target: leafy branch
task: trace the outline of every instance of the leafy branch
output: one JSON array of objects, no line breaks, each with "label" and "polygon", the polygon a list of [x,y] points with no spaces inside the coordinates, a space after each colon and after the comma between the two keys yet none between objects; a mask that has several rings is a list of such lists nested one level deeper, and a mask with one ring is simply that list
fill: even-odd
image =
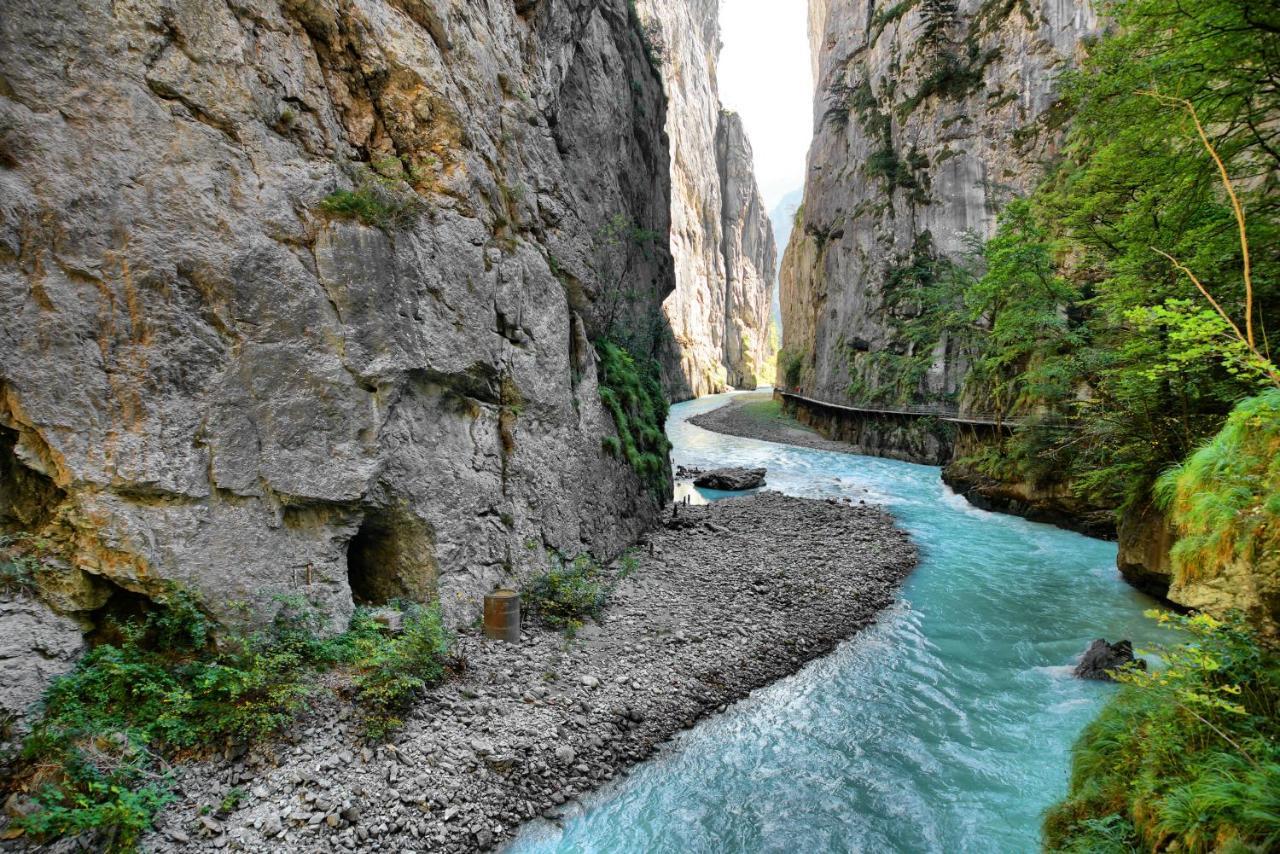
[{"label": "leafy branch", "polygon": [[1254,298],[1251,259],[1244,208],[1234,187],[1225,163],[1208,136],[1194,104],[1188,99],[1164,95],[1155,90],[1137,92],[1138,95],[1152,98],[1165,105],[1185,109],[1191,118],[1201,143],[1215,163],[1222,184],[1229,198],[1239,233],[1243,267],[1242,271],[1245,290],[1245,319],[1243,331],[1221,306],[1194,272],[1171,254],[1156,247],[1151,247],[1153,251],[1169,260],[1173,267],[1187,276],[1214,309],[1230,327],[1237,339],[1244,343],[1272,384],[1280,389],[1280,372],[1267,354],[1260,351],[1256,344],[1253,319]]}]

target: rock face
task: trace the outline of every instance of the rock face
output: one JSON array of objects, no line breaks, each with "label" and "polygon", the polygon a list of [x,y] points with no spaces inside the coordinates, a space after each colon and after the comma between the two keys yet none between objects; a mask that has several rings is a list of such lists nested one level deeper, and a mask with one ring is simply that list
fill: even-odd
[{"label": "rock face", "polygon": [[722,468],[703,472],[694,480],[695,486],[724,491],[740,491],[754,489],[765,485],[766,468]]},{"label": "rock face", "polygon": [[0,672],[4,673],[4,679],[0,681],[0,744],[11,735],[10,729],[20,729],[26,712],[40,697],[49,680],[69,670],[83,651],[85,644],[80,626],[73,620],[52,612],[42,603],[24,593],[0,593]]},{"label": "rock face", "polygon": [[770,220],[755,180],[752,150],[739,115],[725,110],[721,115],[717,136],[717,147],[723,211],[723,249],[726,273],[725,302],[724,359],[729,385],[738,388],[753,389],[759,384],[771,384],[776,353],[771,316],[771,303],[776,275],[777,255]]},{"label": "rock face", "polygon": [[[124,595],[164,598],[175,584],[194,590],[222,616],[271,614],[277,596],[301,593],[341,621],[356,600],[439,596],[449,617],[474,614],[480,593],[537,565],[541,543],[568,552],[614,553],[656,517],[659,504],[630,469],[601,452],[614,423],[600,405],[591,337],[599,333],[604,290],[593,238],[614,216],[666,234],[670,205],[663,91],[626,0],[183,0],[113,4],[12,0],[0,20],[0,497],[4,527],[42,531],[66,557],[62,581],[43,595],[65,612],[91,612]],[[654,316],[675,285],[670,255],[661,247],[627,258],[637,318]],[[706,198],[718,221],[722,204],[717,193]]]},{"label": "rock face", "polygon": [[[1112,509],[1098,507],[1079,497],[1067,481],[1051,479],[1041,481],[1032,478],[1002,479],[989,476],[973,461],[990,444],[999,440],[999,434],[992,430],[978,432],[978,428],[971,428],[962,432],[949,442],[951,460],[943,459],[942,479],[947,485],[974,505],[991,511],[1009,513],[1104,539],[1115,539],[1117,534],[1116,516]],[[1120,551],[1122,556],[1125,549],[1123,542]]]},{"label": "rock face", "polygon": [[1096,639],[1088,648],[1074,670],[1074,675],[1079,678],[1106,681],[1115,681],[1110,672],[1136,661],[1138,669],[1147,669],[1145,660],[1135,658],[1131,642],[1126,640],[1111,644],[1104,639]]},{"label": "rock face", "polygon": [[1082,40],[1099,29],[1090,0],[1060,0],[876,3],[871,0],[810,0],[810,22],[816,81],[815,126],[801,221],[785,253],[781,277],[781,302],[787,353],[796,353],[790,379],[813,397],[853,403],[852,397],[888,393],[913,402],[957,399],[968,367],[965,352],[947,337],[919,342],[904,334],[903,323],[919,311],[910,291],[914,269],[941,259],[961,260],[968,235],[990,236],[1001,204],[1034,184],[1058,140],[1053,107],[1056,73],[1080,52]]},{"label": "rock face", "polygon": [[1176,535],[1165,514],[1153,505],[1148,504],[1126,512],[1120,519],[1118,527],[1118,543],[1117,566],[1127,582],[1150,595],[1160,598],[1168,598],[1174,573],[1170,554]]},{"label": "rock face", "polygon": [[636,6],[662,74],[668,99],[667,131],[671,144],[671,217],[670,250],[675,262],[676,288],[663,307],[678,346],[666,368],[670,396],[677,399],[724,391],[729,385],[753,388],[760,379],[768,381],[767,366],[773,361],[768,312],[776,250],[753,174],[751,151],[738,117],[721,109],[716,78],[719,47],[718,0],[637,0]]}]

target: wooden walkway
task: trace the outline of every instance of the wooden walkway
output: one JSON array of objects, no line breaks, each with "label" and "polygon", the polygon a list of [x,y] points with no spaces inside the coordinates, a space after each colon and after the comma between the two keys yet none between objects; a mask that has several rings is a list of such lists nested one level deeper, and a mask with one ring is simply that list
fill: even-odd
[{"label": "wooden walkway", "polygon": [[930,417],[952,423],[1000,428],[1015,428],[1034,421],[1038,423],[1070,424],[1071,419],[1053,418],[1048,419],[1023,416],[1005,416],[998,413],[987,413],[966,411],[962,412],[959,407],[942,404],[908,405],[900,404],[839,403],[803,395],[777,388],[777,392],[786,398],[827,408],[855,413],[913,417]]}]

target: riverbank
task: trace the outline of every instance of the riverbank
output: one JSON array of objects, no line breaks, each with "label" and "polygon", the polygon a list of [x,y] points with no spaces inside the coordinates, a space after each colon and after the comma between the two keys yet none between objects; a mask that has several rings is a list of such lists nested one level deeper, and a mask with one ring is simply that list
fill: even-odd
[{"label": "riverbank", "polygon": [[562,805],[622,773],[676,733],[758,688],[791,673],[867,625],[890,603],[918,556],[905,534],[879,509],[765,493],[701,507],[687,507],[644,542],[635,571],[620,583],[601,625],[587,625],[571,643],[558,633],[532,628],[517,647],[493,642],[468,631],[454,645],[468,663],[464,674],[429,692],[388,746],[362,745],[351,707],[331,695],[320,696],[291,743],[255,749],[232,761],[186,765],[175,769],[180,802],[163,814],[161,829],[142,842],[146,851],[338,851],[382,847],[418,851],[466,851],[491,847],[533,816],[557,817]]},{"label": "riverbank", "polygon": [[[690,423],[714,432],[826,451],[874,456],[942,466],[941,481],[977,508],[1045,523],[1100,539],[1116,539],[1116,529],[1113,510],[1095,507],[1075,497],[1067,483],[1042,488],[1026,482],[1007,482],[985,476],[968,464],[931,458],[941,452],[931,446],[919,455],[866,448],[858,443],[828,438],[816,429],[787,414],[770,393],[761,392],[736,396],[720,408],[690,419]],[[960,441],[960,453],[976,453],[982,448],[970,439]]]},{"label": "riverbank", "polygon": [[857,453],[856,449],[848,443],[826,438],[817,431],[800,423],[784,413],[780,404],[770,392],[753,392],[735,396],[722,406],[700,415],[690,418],[688,423],[718,433],[809,448],[816,450],[844,453]]}]

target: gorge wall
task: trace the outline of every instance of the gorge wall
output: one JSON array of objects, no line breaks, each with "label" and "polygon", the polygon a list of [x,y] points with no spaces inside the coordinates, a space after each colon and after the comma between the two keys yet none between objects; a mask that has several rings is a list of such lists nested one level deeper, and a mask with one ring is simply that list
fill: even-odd
[{"label": "gorge wall", "polygon": [[1060,138],[1054,112],[1056,74],[1078,56],[1085,38],[1099,31],[1099,22],[1088,0],[908,0],[894,4],[864,0],[810,0],[810,34],[816,84],[814,126],[802,215],[785,254],[781,276],[782,317],[793,381],[813,396],[838,402],[870,397],[915,402],[960,400],[967,367],[965,350],[945,335],[929,340],[904,333],[904,323],[920,313],[918,270],[939,259],[962,260],[971,235],[989,237],[1002,204],[1033,187]]},{"label": "gorge wall", "polygon": [[[1101,30],[1090,0],[912,0],[891,4],[866,0],[810,0],[810,35],[816,85],[813,139],[802,211],[784,256],[780,282],[785,348],[779,360],[780,381],[811,397],[842,404],[936,406],[965,412],[975,405],[965,386],[971,356],[965,343],[920,321],[934,299],[929,290],[949,264],[968,265],[975,240],[992,236],[1002,205],[1035,186],[1061,141],[1063,118],[1055,108],[1058,73],[1081,57],[1087,39]],[[985,506],[1069,522],[1091,532],[1109,532],[1111,523],[1073,501],[1064,483],[992,482],[960,461],[999,437],[999,431],[960,429],[932,418],[873,418],[845,430],[873,452],[931,463],[948,462],[947,481]]]},{"label": "gorge wall", "polygon": [[[36,584],[40,598],[84,624],[103,608],[189,588],[223,619],[270,617],[281,596],[303,595],[343,626],[356,601],[437,598],[454,621],[474,614],[481,593],[545,563],[545,549],[614,555],[656,517],[661,501],[630,468],[601,450],[616,427],[599,400],[594,349],[608,284],[598,274],[598,229],[616,216],[665,235],[670,221],[663,88],[626,0],[233,0],[128,3],[14,0],[0,17],[0,500],[1,533],[26,530],[48,540]],[[629,313],[652,316],[675,285],[670,255],[661,245],[628,258]]]},{"label": "gorge wall", "polygon": [[768,315],[777,252],[754,176],[750,146],[737,116],[721,109],[716,74],[720,44],[718,0],[637,0],[637,10],[661,71],[668,99],[667,132],[671,142],[671,210],[670,249],[675,265],[675,290],[663,306],[677,345],[666,365],[668,391],[675,400],[724,391],[727,387],[754,388],[758,382],[770,382],[774,351]]}]

